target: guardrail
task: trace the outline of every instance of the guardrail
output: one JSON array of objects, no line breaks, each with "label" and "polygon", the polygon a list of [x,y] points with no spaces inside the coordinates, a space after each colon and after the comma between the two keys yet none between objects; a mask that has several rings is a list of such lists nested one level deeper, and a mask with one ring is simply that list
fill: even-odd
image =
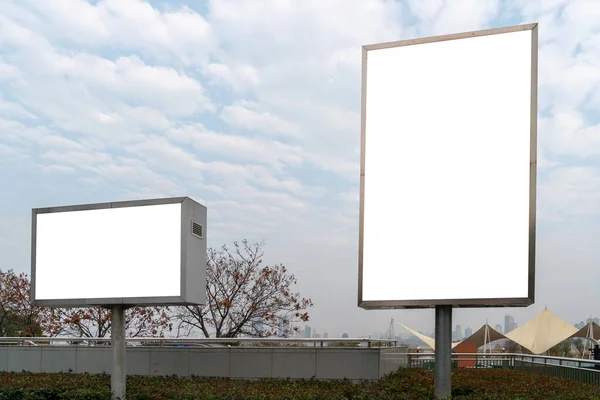
[{"label": "guardrail", "polygon": [[[582,382],[600,385],[600,361],[585,359],[523,354],[513,353],[452,353],[452,368],[462,367],[469,368],[509,368],[528,371],[533,373],[566,378]],[[434,353],[408,353],[408,368],[434,369]]]},{"label": "guardrail", "polygon": [[600,361],[545,356],[529,355],[519,355],[514,359],[515,369],[524,370],[534,373],[570,379],[600,386]]},{"label": "guardrail", "polygon": [[[453,353],[451,358],[453,367],[478,368],[510,368],[514,366],[514,358],[519,354],[507,353]],[[433,368],[434,358],[434,353],[408,353],[408,365],[412,368]]]},{"label": "guardrail", "polygon": [[[276,345],[299,346],[316,346],[325,347],[332,344],[341,344],[346,345],[357,344],[363,347],[392,347],[397,345],[397,341],[388,339],[352,338],[290,338],[280,337],[258,338],[169,338],[146,337],[126,338],[127,346],[192,347],[212,347],[216,345],[264,345],[272,346]],[[93,346],[110,346],[111,338],[65,337],[1,337],[0,346],[18,345],[23,346],[62,346],[66,345]]]}]

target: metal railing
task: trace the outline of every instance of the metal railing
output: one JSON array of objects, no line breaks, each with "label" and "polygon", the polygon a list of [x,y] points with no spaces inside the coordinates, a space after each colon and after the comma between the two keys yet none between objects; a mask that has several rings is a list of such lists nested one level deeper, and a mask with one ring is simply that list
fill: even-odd
[{"label": "metal railing", "polygon": [[[453,368],[459,367],[472,368],[512,368],[514,365],[514,358],[517,354],[507,353],[453,353],[451,359]],[[434,365],[434,353],[408,353],[408,366],[411,368],[422,368],[433,369]]]},{"label": "metal railing", "polygon": [[[398,341],[387,339],[353,338],[289,338],[281,337],[259,338],[178,338],[138,337],[134,338],[126,338],[127,345],[132,347],[143,346],[174,347],[208,347],[233,345],[250,346],[259,346],[264,347],[269,346],[302,347],[311,346],[318,347],[359,345],[357,347],[395,347]],[[0,346],[66,346],[110,346],[111,338],[67,337],[0,337]]]},{"label": "metal railing", "polygon": [[[509,353],[452,353],[452,368],[508,368],[526,371],[533,373],[570,379],[582,382],[600,385],[600,361],[585,359]],[[419,368],[434,369],[434,353],[408,353],[408,368]]]},{"label": "metal railing", "polygon": [[528,355],[518,355],[514,361],[514,369],[523,370],[533,373],[571,379],[600,386],[600,361],[546,356]]}]

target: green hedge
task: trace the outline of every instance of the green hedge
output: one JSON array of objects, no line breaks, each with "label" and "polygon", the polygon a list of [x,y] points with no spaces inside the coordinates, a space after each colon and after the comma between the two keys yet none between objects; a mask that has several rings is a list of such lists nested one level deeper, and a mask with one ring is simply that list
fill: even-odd
[{"label": "green hedge", "polygon": [[[314,380],[238,380],[210,378],[144,377],[127,377],[127,400],[273,400],[278,399],[301,400],[372,400],[385,400],[433,399],[433,372],[423,369],[402,369],[375,382],[353,383],[347,380],[326,382]],[[600,387],[564,379],[536,375],[521,371],[494,369],[458,369],[452,372],[453,399],[473,400],[600,400]],[[0,373],[0,400],[107,400],[111,399],[109,375],[67,374]]]},{"label": "green hedge", "polygon": [[60,389],[53,389],[49,388],[41,389],[33,388],[29,389],[25,388],[18,388],[14,389],[5,389],[0,392],[0,400],[111,400],[111,391],[108,389],[70,389],[66,388]]}]

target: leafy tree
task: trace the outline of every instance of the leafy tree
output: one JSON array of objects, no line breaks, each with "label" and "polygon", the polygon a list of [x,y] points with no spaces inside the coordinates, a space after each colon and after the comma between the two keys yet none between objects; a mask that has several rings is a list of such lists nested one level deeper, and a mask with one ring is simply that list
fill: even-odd
[{"label": "leafy tree", "polygon": [[530,351],[519,344],[511,340],[506,340],[502,345],[502,346],[505,350],[506,353],[525,354],[530,354],[531,352]]},{"label": "leafy tree", "polygon": [[567,339],[563,341],[554,346],[547,351],[548,356],[565,357],[571,357],[573,343],[572,339]]},{"label": "leafy tree", "polygon": [[207,304],[203,306],[192,306],[180,307],[177,316],[179,320],[178,335],[188,335],[193,331],[199,331],[207,338],[214,332],[215,336],[229,338],[241,336],[266,337],[277,334],[288,337],[299,329],[295,324],[308,321],[309,317],[306,309],[313,306],[311,299],[301,298],[299,294],[292,291],[292,286],[298,282],[284,265],[262,266],[263,248],[264,242],[252,244],[245,240],[240,243],[234,242],[233,250],[224,245],[220,250],[209,248],[207,252],[207,282],[206,286]]},{"label": "leafy tree", "polygon": [[0,336],[7,336],[11,337],[20,336],[26,337],[37,336],[42,336],[42,330],[41,323],[46,317],[49,309],[42,307],[35,307],[31,305],[30,298],[30,281],[26,273],[17,274],[12,270],[4,271],[0,270]]},{"label": "leafy tree", "polygon": [[584,354],[586,350],[586,345],[585,340],[580,338],[575,338],[577,339],[573,339],[573,346],[578,352],[580,356],[584,356]]}]

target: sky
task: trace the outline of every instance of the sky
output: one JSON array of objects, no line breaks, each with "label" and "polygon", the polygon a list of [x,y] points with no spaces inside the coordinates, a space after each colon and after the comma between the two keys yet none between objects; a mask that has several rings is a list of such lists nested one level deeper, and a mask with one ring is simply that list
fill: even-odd
[{"label": "sky", "polygon": [[[476,329],[486,322],[503,324],[504,314],[510,313],[520,325],[547,307],[570,324],[600,313],[599,269],[600,247],[600,4],[595,0],[498,1],[468,0],[362,1],[328,0],[280,1],[222,0],[216,1],[62,0],[3,0],[0,7],[0,268],[29,272],[31,209],[37,207],[188,195],[205,203],[208,208],[207,244],[213,248],[242,239],[265,242],[265,262],[285,264],[298,279],[297,290],[314,301],[309,325],[334,337],[345,332],[355,336],[386,331],[391,317],[417,330],[433,332],[434,310],[365,311],[357,307],[357,283],[361,45],[535,22],[539,22],[538,223],[535,305],[517,309],[455,309],[453,323]],[[481,285],[491,284],[501,271],[482,271]],[[425,270],[420,285],[432,277]]]}]

